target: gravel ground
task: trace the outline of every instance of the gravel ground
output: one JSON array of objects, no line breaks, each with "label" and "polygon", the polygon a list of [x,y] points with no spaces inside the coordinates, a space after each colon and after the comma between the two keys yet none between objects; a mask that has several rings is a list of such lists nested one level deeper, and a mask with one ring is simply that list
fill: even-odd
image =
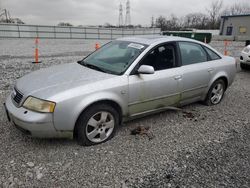
[{"label": "gravel ground", "polygon": [[[183,107],[183,111],[192,113],[193,117],[181,111],[168,111],[129,122],[122,126],[113,139],[103,144],[91,147],[80,147],[74,140],[60,139],[37,139],[27,137],[13,127],[6,119],[4,109],[0,106],[0,170],[0,187],[144,187],[250,187],[250,71],[240,71],[237,75],[234,83],[227,91],[224,99],[221,104],[210,107],[197,103]],[[41,64],[30,64],[33,60],[32,55],[34,48],[31,40],[0,40],[0,102],[2,104],[17,78],[31,71],[57,64],[66,63],[78,60],[94,48],[95,41],[49,40],[41,41]],[[130,134],[131,130],[139,125],[150,127],[150,133],[155,136],[151,139],[146,136],[135,136]],[[233,43],[231,48],[236,58],[244,45],[240,43]],[[223,42],[213,42],[210,44],[220,51],[223,51]]]}]

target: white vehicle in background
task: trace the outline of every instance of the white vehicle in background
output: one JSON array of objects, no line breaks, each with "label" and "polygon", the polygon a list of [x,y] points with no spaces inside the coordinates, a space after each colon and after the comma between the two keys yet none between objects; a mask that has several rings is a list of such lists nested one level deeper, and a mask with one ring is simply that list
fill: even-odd
[{"label": "white vehicle in background", "polygon": [[247,46],[242,50],[240,58],[240,65],[242,69],[245,69],[250,67],[250,45]]}]

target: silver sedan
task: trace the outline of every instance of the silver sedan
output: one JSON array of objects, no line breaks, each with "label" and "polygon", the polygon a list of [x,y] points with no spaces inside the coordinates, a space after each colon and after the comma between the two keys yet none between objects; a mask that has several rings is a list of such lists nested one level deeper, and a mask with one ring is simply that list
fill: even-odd
[{"label": "silver sedan", "polygon": [[221,102],[225,91],[233,82],[236,72],[236,62],[234,58],[222,55],[208,45],[194,40],[176,37],[154,36],[143,36],[118,39],[105,45],[77,63],[69,63],[33,72],[17,80],[15,87],[7,99],[5,105],[8,118],[16,127],[29,135],[36,137],[75,137],[80,145],[92,145],[104,142],[113,137],[118,126],[124,121],[162,111],[172,107],[181,106],[202,100],[206,105],[215,105]]}]

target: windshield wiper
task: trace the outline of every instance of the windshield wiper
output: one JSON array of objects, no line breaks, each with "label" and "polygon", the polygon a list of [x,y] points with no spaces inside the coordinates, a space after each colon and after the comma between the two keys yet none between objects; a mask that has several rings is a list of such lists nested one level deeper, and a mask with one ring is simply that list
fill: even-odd
[{"label": "windshield wiper", "polygon": [[92,64],[87,64],[89,63],[84,62],[84,60],[80,60],[82,61],[77,61],[78,64],[82,65],[91,69],[97,70],[102,72],[110,74],[114,74],[117,75],[117,73],[115,73],[115,72],[104,69]]},{"label": "windshield wiper", "polygon": [[97,66],[92,64],[88,64],[83,61],[82,61],[78,62],[78,63],[86,67],[96,70],[106,73],[108,73],[108,72],[101,68]]},{"label": "windshield wiper", "polygon": [[105,70],[95,65],[89,64],[84,64],[86,67],[96,70],[106,73],[107,73]]}]

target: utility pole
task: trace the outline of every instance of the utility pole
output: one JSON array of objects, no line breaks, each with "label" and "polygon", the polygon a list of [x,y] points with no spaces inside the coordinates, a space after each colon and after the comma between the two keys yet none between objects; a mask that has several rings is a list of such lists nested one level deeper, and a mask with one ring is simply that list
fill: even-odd
[{"label": "utility pole", "polygon": [[152,15],[151,20],[151,27],[153,28],[155,24],[154,21],[154,17]]},{"label": "utility pole", "polygon": [[123,10],[122,5],[120,2],[119,11],[119,19],[118,26],[121,27],[123,26]]},{"label": "utility pole", "polygon": [[126,7],[126,14],[125,25],[127,26],[131,25],[131,21],[130,8],[130,4],[129,0],[127,0]]},{"label": "utility pole", "polygon": [[6,23],[8,23],[8,19],[7,10],[5,8],[4,10],[6,21]]}]

